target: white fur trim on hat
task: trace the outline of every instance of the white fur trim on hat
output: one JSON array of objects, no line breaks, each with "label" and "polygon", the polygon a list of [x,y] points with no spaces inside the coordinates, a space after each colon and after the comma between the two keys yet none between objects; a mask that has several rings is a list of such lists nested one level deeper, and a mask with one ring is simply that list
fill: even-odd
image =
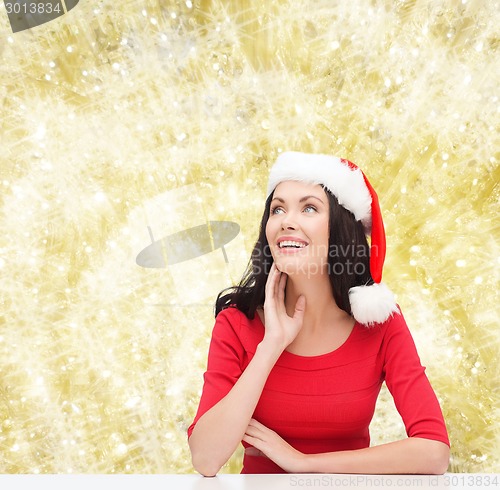
[{"label": "white fur trim on hat", "polygon": [[359,323],[367,326],[371,326],[376,323],[383,323],[395,313],[400,313],[396,303],[394,295],[384,283],[373,283],[375,284],[352,287],[349,291],[349,299],[353,316]]},{"label": "white fur trim on hat", "polygon": [[363,175],[360,169],[354,169],[341,159],[333,156],[321,154],[308,154],[300,152],[288,151],[280,154],[270,172],[267,193],[268,197],[280,182],[289,180],[306,182],[314,184],[322,184],[338,199],[339,204],[353,213],[356,220],[361,221],[366,229],[371,229],[371,196],[365,184]]}]

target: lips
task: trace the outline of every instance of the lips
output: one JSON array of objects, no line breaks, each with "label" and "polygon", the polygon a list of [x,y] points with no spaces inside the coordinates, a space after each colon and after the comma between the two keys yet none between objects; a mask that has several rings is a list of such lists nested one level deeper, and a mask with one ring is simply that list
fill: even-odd
[{"label": "lips", "polygon": [[288,241],[282,241],[278,243],[279,248],[303,248],[308,245],[303,242],[291,241],[286,240]]},{"label": "lips", "polygon": [[301,239],[294,237],[282,237],[277,240],[277,245],[280,250],[286,250],[290,251],[299,250],[305,248],[308,244],[307,242]]}]

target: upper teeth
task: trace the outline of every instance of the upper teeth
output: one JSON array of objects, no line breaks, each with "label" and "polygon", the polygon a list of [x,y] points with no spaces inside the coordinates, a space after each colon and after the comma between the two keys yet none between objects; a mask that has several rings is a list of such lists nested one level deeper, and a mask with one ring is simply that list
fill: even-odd
[{"label": "upper teeth", "polygon": [[279,247],[281,248],[286,247],[293,247],[302,248],[306,246],[306,244],[302,242],[292,241],[283,241],[279,243]]}]

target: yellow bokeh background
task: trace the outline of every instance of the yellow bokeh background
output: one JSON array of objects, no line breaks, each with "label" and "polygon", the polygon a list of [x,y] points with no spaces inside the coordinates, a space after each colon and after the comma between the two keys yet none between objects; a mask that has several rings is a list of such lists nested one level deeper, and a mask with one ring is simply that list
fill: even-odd
[{"label": "yellow bokeh background", "polygon": [[[499,13],[494,3],[481,0],[272,0],[105,1],[80,3],[66,15],[40,26],[13,34],[3,3],[0,7],[0,460],[1,473],[192,473],[186,433],[196,410],[213,319],[213,302],[218,291],[240,279],[256,237],[269,168],[280,150],[328,152],[352,160],[364,170],[380,196],[389,246],[383,279],[396,294],[443,409],[452,445],[451,472],[498,472],[500,455],[498,334],[499,202]],[[227,262],[220,249],[161,269],[137,265],[136,255],[151,242],[151,233],[158,239],[210,221],[238,222],[241,233],[225,247]],[[383,389],[371,428],[373,445],[404,437],[404,428],[387,391]],[[238,450],[222,471],[239,473],[242,453]]]}]

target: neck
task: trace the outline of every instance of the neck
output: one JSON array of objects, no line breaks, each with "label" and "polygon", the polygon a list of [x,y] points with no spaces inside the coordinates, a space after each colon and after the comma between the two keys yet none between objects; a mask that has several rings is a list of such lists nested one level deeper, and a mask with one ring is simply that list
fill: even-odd
[{"label": "neck", "polygon": [[289,315],[293,315],[296,302],[300,295],[304,295],[306,299],[306,305],[304,317],[304,321],[302,329],[313,331],[322,327],[325,323],[325,318],[335,321],[348,318],[349,316],[346,312],[338,307],[334,299],[329,278],[327,274],[318,274],[320,275],[310,277],[302,276],[288,276],[285,292],[285,304],[286,310]]}]

